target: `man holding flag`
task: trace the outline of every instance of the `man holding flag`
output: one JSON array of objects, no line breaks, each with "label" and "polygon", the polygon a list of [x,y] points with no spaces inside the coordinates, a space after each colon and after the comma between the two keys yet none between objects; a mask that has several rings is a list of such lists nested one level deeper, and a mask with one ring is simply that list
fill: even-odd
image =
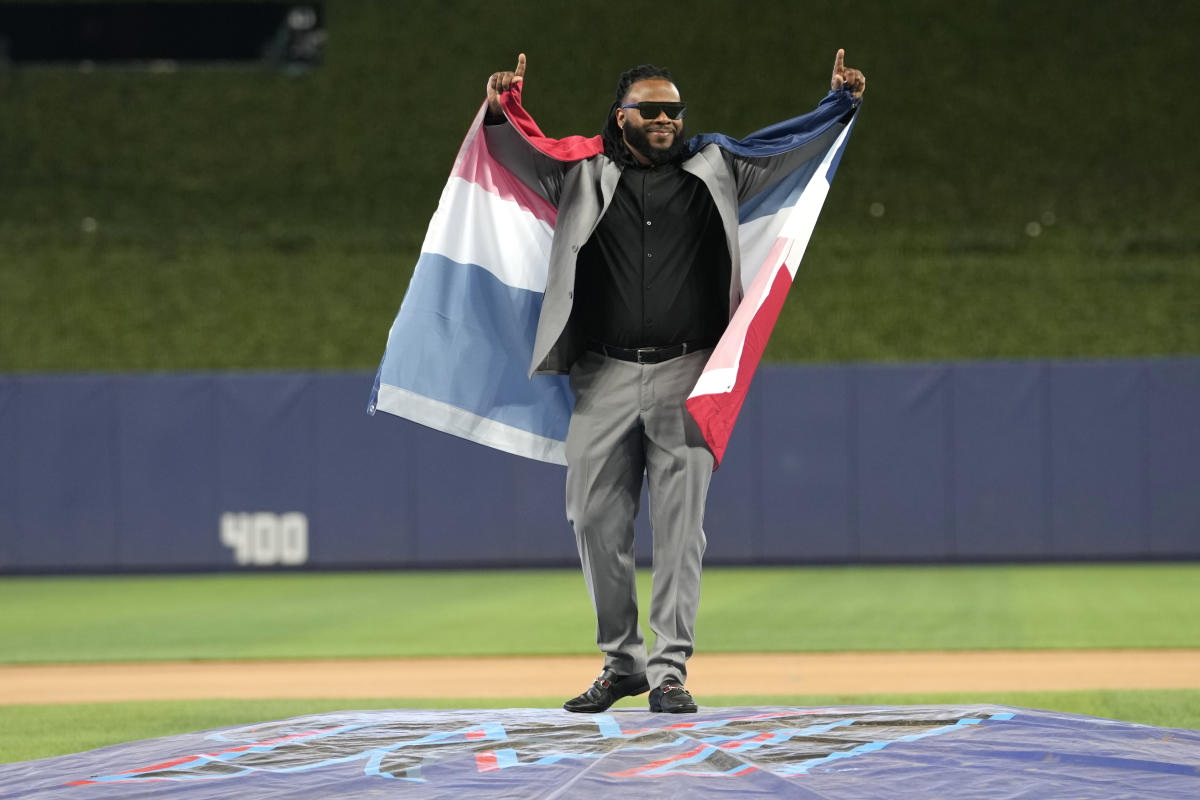
[{"label": "man holding flag", "polygon": [[[844,66],[842,50],[837,51],[830,94],[812,111],[737,140],[718,133],[683,137],[684,103],[668,71],[644,64],[622,75],[601,136],[546,138],[521,103],[526,58],[521,54],[515,71],[491,75],[486,96],[464,141],[430,225],[377,375],[367,413],[383,411],[514,454],[568,466],[566,507],[597,616],[597,641],[606,658],[602,674],[585,692],[563,704],[570,711],[600,712],[621,698],[650,690],[650,709],[673,713],[697,710],[684,685],[699,600],[704,511],[711,472],[721,462],[733,427],[838,165],[866,87],[862,72]],[[648,476],[654,559],[650,624],[657,640],[648,654],[638,625],[633,539],[643,474]]]},{"label": "man holding flag", "polygon": [[[739,142],[717,134],[684,139],[685,105],[669,72],[647,64],[622,75],[601,137],[546,140],[519,104],[527,60],[520,54],[515,71],[494,73],[489,79],[483,133],[490,156],[556,211],[546,281],[532,352],[531,374],[568,373],[574,403],[565,440],[567,515],[575,530],[580,558],[597,617],[597,643],[606,656],[603,671],[590,688],[563,705],[568,711],[602,712],[621,698],[650,690],[650,710],[670,713],[695,712],[698,706],[685,688],[687,658],[692,654],[705,539],[702,525],[709,482],[782,296],[773,291],[778,281],[750,281],[773,257],[789,278],[795,271],[777,245],[787,237],[787,220],[775,215],[803,204],[805,189],[822,167],[831,175],[845,137],[866,86],[862,72],[844,66],[841,49],[836,54],[831,94],[815,113],[770,127]],[[649,622],[656,640],[648,653],[638,621],[634,557],[634,528],[644,473],[648,480],[653,541],[653,584]],[[761,218],[768,251],[749,264],[746,243],[757,235],[746,227]],[[704,386],[722,383],[715,402],[733,402],[732,411],[706,404]],[[737,342],[721,340],[729,327],[738,327]],[[751,303],[736,326],[730,324],[742,303]],[[719,340],[729,353],[713,358]]]}]

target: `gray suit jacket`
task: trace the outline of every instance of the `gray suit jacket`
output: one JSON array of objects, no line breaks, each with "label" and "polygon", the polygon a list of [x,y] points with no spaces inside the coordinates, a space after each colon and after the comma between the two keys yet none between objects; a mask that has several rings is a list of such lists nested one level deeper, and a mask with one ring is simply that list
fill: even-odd
[{"label": "gray suit jacket", "polygon": [[[588,240],[613,198],[623,168],[602,154],[581,161],[563,162],[544,154],[525,139],[510,123],[483,126],[489,152],[518,178],[557,208],[558,214],[549,261],[548,281],[540,314],[529,374],[566,373],[583,352],[587,345],[572,322],[577,254]],[[681,168],[697,176],[708,187],[723,223],[731,262],[730,317],[742,299],[741,263],[738,242],[738,204],[770,186],[812,156],[813,142],[773,156],[747,157],[735,155],[710,142],[686,159]]]}]

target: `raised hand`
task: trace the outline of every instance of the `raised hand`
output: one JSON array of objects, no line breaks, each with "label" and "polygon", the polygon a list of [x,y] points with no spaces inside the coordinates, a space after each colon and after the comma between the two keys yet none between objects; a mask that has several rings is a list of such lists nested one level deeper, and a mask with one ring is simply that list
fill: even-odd
[{"label": "raised hand", "polygon": [[526,56],[522,52],[518,57],[517,65],[515,71],[494,72],[489,78],[487,86],[487,101],[490,115],[499,115],[503,113],[499,101],[499,95],[505,91],[509,90],[514,83],[523,81],[526,65]]},{"label": "raised hand", "polygon": [[831,84],[831,89],[836,92],[844,87],[848,89],[854,98],[861,98],[865,90],[866,81],[865,76],[860,70],[844,66],[844,49],[839,49],[836,54]]}]

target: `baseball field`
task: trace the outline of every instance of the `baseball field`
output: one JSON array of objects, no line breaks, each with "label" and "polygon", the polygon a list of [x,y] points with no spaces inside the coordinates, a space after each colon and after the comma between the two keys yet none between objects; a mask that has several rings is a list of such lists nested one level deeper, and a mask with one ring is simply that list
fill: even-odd
[{"label": "baseball field", "polygon": [[[582,580],[574,570],[537,570],[4,578],[0,592],[0,762],[30,760],[127,741],[333,710],[380,708],[554,707],[585,686],[601,665],[591,641],[591,611]],[[1170,727],[1200,727],[1200,563],[1146,564],[708,568],[698,627],[698,648],[687,680],[702,706],[984,702],[1063,711]],[[641,594],[648,597],[650,574],[641,574]]]},{"label": "baseball field", "polygon": [[[255,68],[152,70],[1,69],[0,373],[375,369],[447,173],[490,73],[529,53],[528,106],[551,137],[596,132],[618,73],[641,60],[670,66],[688,95],[690,130],[741,135],[807,110],[823,96],[836,47],[871,78],[862,118],[765,358],[773,362],[825,363],[1190,356],[1200,353],[1200,206],[1194,186],[1200,155],[1192,140],[1200,106],[1173,89],[1196,70],[1200,3],[1104,2],[910,3],[666,2],[629,9],[596,0],[578,0],[557,10],[473,2],[342,0],[327,4],[330,43],[321,67],[300,75]],[[0,577],[0,763],[30,760],[155,737],[344,709],[556,707],[598,673],[590,603],[577,570]],[[708,568],[688,684],[702,706],[993,703],[1200,730],[1200,563]]]}]

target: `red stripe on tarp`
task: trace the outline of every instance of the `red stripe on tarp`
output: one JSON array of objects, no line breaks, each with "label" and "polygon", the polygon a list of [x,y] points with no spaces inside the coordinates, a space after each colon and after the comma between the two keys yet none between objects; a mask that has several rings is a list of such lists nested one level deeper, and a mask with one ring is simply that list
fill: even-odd
[{"label": "red stripe on tarp", "polygon": [[728,393],[699,395],[686,400],[687,408],[697,423],[715,459],[714,469],[719,467],[754,375],[771,333],[781,311],[793,278],[787,268],[780,268],[764,301],[754,315],[747,328],[734,386]]},{"label": "red stripe on tarp", "polygon": [[485,772],[500,770],[496,754],[492,751],[486,751],[476,754],[476,758],[477,768],[479,772]]},{"label": "red stripe on tarp", "polygon": [[290,741],[309,737],[337,730],[337,727],[328,729],[316,729],[297,733],[259,742],[249,743],[210,753],[203,753],[181,757],[168,761],[124,771],[121,775],[130,777],[125,780],[110,780],[104,781],[84,780],[69,782],[63,785],[96,785],[110,783],[122,783],[131,781],[137,776],[166,769],[193,762],[200,758],[213,759],[225,754],[245,752],[258,747],[271,746]]},{"label": "red stripe on tarp", "polygon": [[710,745],[701,745],[685,752],[652,762],[641,766],[609,774],[614,777],[630,777],[638,775],[691,758],[707,750],[712,749]]},{"label": "red stripe on tarp", "polygon": [[774,732],[765,732],[749,739],[730,741],[717,745],[722,749],[737,749],[748,745],[771,740],[778,735]]}]

